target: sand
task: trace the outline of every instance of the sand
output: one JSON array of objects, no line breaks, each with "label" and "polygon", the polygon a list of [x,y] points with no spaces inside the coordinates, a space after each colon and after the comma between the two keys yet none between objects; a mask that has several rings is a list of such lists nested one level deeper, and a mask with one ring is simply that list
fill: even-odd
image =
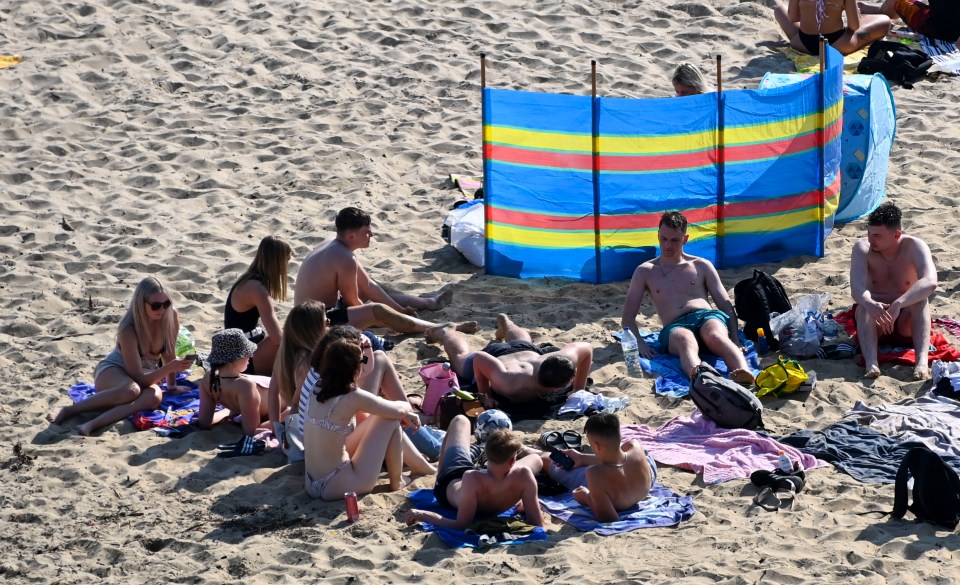
[{"label": "sand", "polygon": [[[88,439],[45,422],[47,412],[67,403],[65,388],[92,378],[94,364],[109,351],[134,285],[147,274],[168,282],[176,305],[202,347],[218,328],[228,287],[250,260],[261,237],[272,233],[291,241],[298,259],[329,233],[336,210],[350,204],[372,212],[376,243],[360,257],[375,278],[412,293],[455,284],[458,296],[435,319],[481,321],[475,344],[492,338],[495,314],[507,311],[539,341],[593,343],[597,389],[631,396],[625,422],[656,425],[693,411],[691,403],[655,398],[649,380],[628,379],[608,332],[617,329],[626,283],[595,286],[551,279],[524,281],[485,276],[444,245],[438,233],[446,210],[457,197],[446,176],[480,173],[479,52],[488,54],[487,83],[498,87],[587,94],[591,59],[598,59],[602,95],[641,97],[670,96],[669,72],[683,59],[711,69],[714,53],[722,55],[725,88],[755,88],[765,71],[790,72],[793,65],[771,47],[784,44],[771,16],[772,1],[699,0],[670,3],[588,1],[290,2],[89,0],[80,4],[21,0],[0,9],[3,53],[24,55],[21,63],[3,70],[0,251],[0,366],[7,376],[0,401],[0,422],[5,433],[0,461],[0,531],[5,538],[0,575],[8,583],[186,583],[415,582],[876,583],[948,583],[956,578],[958,538],[931,526],[860,514],[893,507],[893,487],[861,484],[831,468],[815,470],[793,509],[770,514],[750,507],[752,489],[745,479],[707,487],[692,474],[663,466],[661,482],[695,498],[698,514],[677,528],[644,530],[606,539],[552,522],[548,542],[481,552],[448,549],[437,538],[401,524],[405,495],[380,493],[361,498],[362,522],[347,526],[342,503],[312,502],[302,490],[302,465],[286,467],[278,456],[216,460],[215,445],[237,438],[235,426],[170,441],[119,423]],[[907,231],[926,239],[933,251],[941,284],[932,304],[936,315],[960,316],[958,246],[953,240],[960,154],[959,80],[946,77],[894,91],[899,116],[888,184],[890,197],[905,208]],[[774,402],[765,415],[774,432],[825,427],[860,399],[876,405],[920,392],[908,368],[886,368],[883,378],[865,385],[852,362],[809,361],[821,381],[808,399]],[[824,258],[799,258],[768,266],[792,294],[830,291],[835,309],[849,307],[848,251],[865,226],[857,221],[833,232]],[[420,389],[416,367],[439,350],[408,336],[391,353],[409,390]],[[519,423],[528,440],[551,428],[581,428],[582,422]],[[728,290],[753,267],[721,273]],[[646,306],[640,324],[658,325]]]}]

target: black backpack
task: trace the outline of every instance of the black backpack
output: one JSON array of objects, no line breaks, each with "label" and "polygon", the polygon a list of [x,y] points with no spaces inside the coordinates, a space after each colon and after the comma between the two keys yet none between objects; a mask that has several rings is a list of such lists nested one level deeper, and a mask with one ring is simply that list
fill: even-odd
[{"label": "black backpack", "polygon": [[730,429],[736,428],[755,429],[763,426],[762,417],[763,406],[755,395],[735,382],[723,376],[714,368],[706,363],[700,363],[690,386],[690,397],[704,416],[716,422],[718,426]]},{"label": "black backpack", "polygon": [[[908,509],[920,520],[948,528],[953,531],[960,522],[960,476],[935,453],[926,447],[920,446],[911,449],[904,458],[898,471],[896,479],[894,508],[891,514],[894,518],[902,518]],[[913,503],[907,506],[908,492],[907,483],[910,475],[914,478],[913,494]]]},{"label": "black backpack", "polygon": [[867,55],[859,64],[857,71],[863,74],[881,73],[890,83],[902,86],[910,90],[916,81],[922,79],[933,63],[927,54],[922,51],[912,48],[902,43],[878,40],[869,47]]},{"label": "black backpack", "polygon": [[744,335],[755,343],[758,339],[757,328],[763,328],[770,350],[779,350],[779,344],[771,333],[770,324],[770,314],[774,312],[784,313],[790,310],[792,306],[783,286],[776,278],[760,270],[755,269],[753,277],[738,282],[734,288],[735,307],[738,318],[744,322]]}]

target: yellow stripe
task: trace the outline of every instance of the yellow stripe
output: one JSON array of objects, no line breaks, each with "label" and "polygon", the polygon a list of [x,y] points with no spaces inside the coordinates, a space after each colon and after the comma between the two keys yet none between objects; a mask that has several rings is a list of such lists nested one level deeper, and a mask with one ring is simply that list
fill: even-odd
[{"label": "yellow stripe", "polygon": [[487,222],[487,239],[501,243],[525,246],[532,246],[552,248],[594,248],[595,243],[594,239],[595,235],[592,230],[586,231],[579,230],[557,231],[517,228],[496,223]]},{"label": "yellow stripe", "polygon": [[[715,148],[718,134],[713,130],[688,134],[635,136],[598,136],[599,152],[606,154],[648,154],[692,152]],[[575,134],[555,133],[487,125],[484,129],[484,142],[531,149],[588,153],[592,152],[590,134]],[[731,146],[781,140],[816,131],[818,120],[817,112],[805,116],[777,122],[730,128],[725,129],[725,144]],[[827,126],[839,119],[842,113],[842,103],[837,103],[826,110],[825,118]]]}]

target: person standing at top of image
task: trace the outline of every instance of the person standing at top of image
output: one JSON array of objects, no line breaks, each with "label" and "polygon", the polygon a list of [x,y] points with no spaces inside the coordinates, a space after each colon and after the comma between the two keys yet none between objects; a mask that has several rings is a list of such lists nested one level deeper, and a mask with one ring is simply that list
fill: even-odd
[{"label": "person standing at top of image", "polygon": [[913,375],[915,380],[924,380],[928,375],[929,344],[931,328],[929,298],[938,287],[938,278],[929,247],[920,238],[902,234],[902,212],[893,202],[886,202],[868,215],[867,237],[860,239],[854,246],[851,257],[850,277],[852,298],[856,304],[857,335],[865,365],[865,378],[876,378],[880,376],[878,360],[878,345],[881,340],[910,340],[915,351],[916,363]]},{"label": "person standing at top of image", "polygon": [[[301,265],[295,281],[294,300],[295,306],[312,299],[325,303],[331,325],[351,325],[360,329],[383,326],[399,333],[420,333],[438,324],[414,316],[417,310],[438,310],[449,304],[453,294],[452,288],[424,297],[400,293],[388,293],[368,275],[354,252],[368,247],[374,235],[370,214],[353,207],[347,207],[339,211],[335,219],[336,237],[323,242],[307,255]],[[457,325],[458,330],[473,333],[478,329],[475,321]]]},{"label": "person standing at top of image", "polygon": [[128,417],[137,412],[155,409],[163,399],[159,383],[166,378],[168,390],[176,390],[176,373],[190,369],[194,362],[195,356],[178,359],[175,353],[177,335],[179,328],[179,316],[168,293],[158,279],[149,276],[140,282],[135,290],[128,309],[118,326],[115,347],[95,368],[94,379],[95,393],[79,403],[62,408],[57,415],[47,416],[51,423],[58,425],[78,414],[101,410],[100,415],[76,428],[78,434],[89,435],[98,429]]},{"label": "person standing at top of image", "polygon": [[[668,212],[663,214],[659,222],[658,239],[661,252],[659,256],[638,266],[631,279],[623,309],[621,323],[624,328],[629,328],[637,338],[641,339],[636,322],[636,317],[644,297],[649,293],[657,314],[664,326],[658,340],[661,350],[680,357],[682,370],[692,379],[700,362],[699,351],[703,347],[722,358],[730,370],[730,378],[743,385],[753,386],[754,380],[739,342],[738,322],[734,308],[714,266],[708,260],[684,253],[683,248],[688,241],[687,220],[680,212]],[[639,343],[639,354],[648,359],[654,357],[654,351],[644,343]],[[707,295],[713,298],[719,310],[712,308]]]},{"label": "person standing at top of image", "polygon": [[[775,18],[790,42],[791,46],[798,51],[819,56],[819,40],[821,35],[825,38],[826,42],[845,55],[851,54],[877,40],[882,39],[890,28],[891,22],[888,16],[881,14],[862,14],[855,0],[788,0],[786,7],[779,5],[774,8]],[[842,18],[846,15],[846,25]]]},{"label": "person standing at top of image", "polygon": [[243,331],[247,338],[258,346],[250,361],[244,373],[270,376],[281,340],[281,324],[275,312],[273,301],[286,300],[288,266],[292,253],[290,245],[280,237],[268,236],[261,240],[255,258],[249,267],[238,279],[229,292],[224,309],[224,329],[238,328]]}]

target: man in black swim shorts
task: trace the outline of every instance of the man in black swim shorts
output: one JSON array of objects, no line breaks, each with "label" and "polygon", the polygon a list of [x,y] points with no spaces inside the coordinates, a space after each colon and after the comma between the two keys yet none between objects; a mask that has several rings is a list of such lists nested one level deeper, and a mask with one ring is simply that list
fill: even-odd
[{"label": "man in black swim shorts", "polygon": [[481,399],[488,408],[496,406],[502,398],[514,403],[530,402],[570,390],[585,389],[592,362],[592,348],[588,343],[576,342],[568,344],[556,351],[545,353],[532,342],[528,331],[518,326],[504,313],[497,317],[497,341],[492,342],[480,351],[472,351],[466,338],[451,323],[430,329],[424,334],[428,342],[442,344],[462,385],[476,384]]}]

